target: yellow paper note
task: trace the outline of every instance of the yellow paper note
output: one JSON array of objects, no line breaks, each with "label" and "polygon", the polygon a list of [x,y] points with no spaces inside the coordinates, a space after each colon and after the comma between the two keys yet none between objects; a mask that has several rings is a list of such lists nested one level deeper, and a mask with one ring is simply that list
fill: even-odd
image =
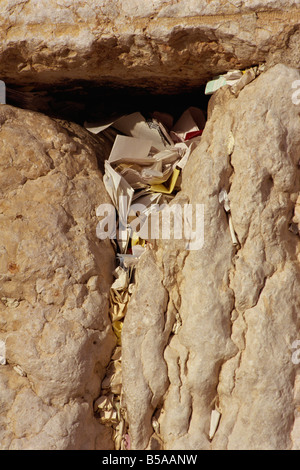
[{"label": "yellow paper note", "polygon": [[118,341],[117,344],[120,345],[121,343],[121,335],[123,323],[120,321],[116,321],[112,323],[112,327],[114,332],[116,336]]},{"label": "yellow paper note", "polygon": [[145,245],[145,240],[141,238],[134,232],[132,235],[131,240],[131,244],[132,246],[141,245],[143,248]]},{"label": "yellow paper note", "polygon": [[167,182],[163,184],[151,185],[150,190],[154,192],[158,192],[166,194],[171,194],[173,191],[180,173],[180,169],[176,168],[175,168],[171,176]]}]

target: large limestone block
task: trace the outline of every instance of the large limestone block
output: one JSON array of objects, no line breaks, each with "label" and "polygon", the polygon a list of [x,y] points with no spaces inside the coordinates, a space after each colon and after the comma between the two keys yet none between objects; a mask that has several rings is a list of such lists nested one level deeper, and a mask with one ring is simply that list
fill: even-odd
[{"label": "large limestone block", "polygon": [[97,218],[94,211],[99,204],[109,202],[97,163],[105,155],[105,144],[99,155],[97,142],[87,132],[76,125],[55,121],[43,115],[2,105],[0,109],[0,224],[1,228],[0,257],[0,339],[5,342],[7,364],[0,366],[1,424],[1,449],[85,449],[110,448],[112,444],[107,431],[93,418],[93,402],[98,396],[102,379],[115,342],[108,316],[108,297],[115,260],[114,252],[108,240],[101,242],[96,238]]},{"label": "large limestone block", "polygon": [[299,53],[299,33],[297,27],[299,20],[299,0],[254,1],[238,0],[229,2],[205,0],[157,0],[153,1],[127,0],[94,0],[87,2],[80,0],[2,0],[0,7],[0,44],[1,77],[10,84],[35,86],[52,84],[66,86],[75,81],[97,84],[110,84],[118,86],[139,86],[161,92],[180,91],[203,83],[209,77],[236,67],[241,68],[266,61],[282,60],[297,66]]},{"label": "large limestone block", "polygon": [[[172,326],[172,316],[168,315],[166,319],[161,312],[165,312],[168,302],[168,294],[162,283],[162,276],[155,262],[153,254],[150,250],[141,260],[138,272],[140,276],[137,281],[137,290],[133,295],[132,300],[126,314],[126,321],[122,330],[122,367],[124,371],[123,378],[124,397],[127,404],[127,411],[131,427],[131,437],[133,445],[139,448],[145,448],[148,444],[152,415],[168,387],[168,377],[166,364],[163,358],[163,352],[166,346]],[[134,382],[135,388],[131,387]]]},{"label": "large limestone block", "polygon": [[[261,75],[235,97],[226,86],[215,94],[209,106],[209,118],[200,144],[192,154],[183,173],[182,190],[172,203],[204,204],[204,244],[200,250],[185,250],[183,240],[160,241],[153,253],[156,269],[140,269],[132,302],[139,298],[139,325],[130,315],[124,319],[123,355],[131,359],[130,370],[135,370],[135,378],[123,367],[124,385],[133,444],[138,449],[160,445],[164,449],[299,449],[299,379],[297,361],[293,360],[294,342],[299,340],[300,282],[299,254],[300,250],[299,237],[291,227],[292,220],[297,221],[300,182],[299,173],[299,106],[293,103],[293,83],[300,78],[299,71],[279,64]],[[148,347],[148,357],[157,357],[158,364],[164,361],[161,375],[156,373],[151,362],[140,358],[147,336],[146,319],[160,316],[162,323],[156,325],[157,339]],[[234,245],[230,233],[227,215],[219,202],[219,193],[223,188],[229,193],[232,221],[240,245]],[[155,411],[152,404],[151,373],[164,380],[167,390],[161,388]],[[209,437],[211,413],[216,409],[221,415],[215,435]],[[173,329],[167,342],[163,336],[171,313],[174,322],[180,319],[179,328]],[[165,307],[158,300],[153,306],[155,291],[158,299],[164,290],[168,291],[168,301]],[[135,383],[149,384],[140,392],[137,401],[134,392]],[[158,286],[147,296],[142,293],[147,282]],[[139,342],[128,342],[138,328]],[[156,426],[151,430],[152,414],[156,420]],[[149,410],[138,418],[138,409]],[[136,308],[134,303],[128,307],[129,313]],[[159,345],[166,344],[163,355]],[[138,428],[144,441],[138,439]]]}]

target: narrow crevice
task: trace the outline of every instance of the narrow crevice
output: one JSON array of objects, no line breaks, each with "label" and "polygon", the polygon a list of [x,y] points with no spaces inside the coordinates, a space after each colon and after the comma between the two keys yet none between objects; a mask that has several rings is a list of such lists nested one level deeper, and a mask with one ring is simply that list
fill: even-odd
[{"label": "narrow crevice", "polygon": [[204,92],[205,86],[199,86],[182,93],[160,94],[134,87],[100,87],[84,82],[79,82],[71,87],[66,86],[50,87],[46,85],[40,89],[33,89],[29,91],[25,88],[13,86],[7,83],[7,104],[16,107],[42,113],[52,118],[73,122],[83,126],[85,121],[90,122],[132,113],[138,110],[145,116],[155,110],[167,112],[173,115],[175,120],[181,115],[184,110],[191,106],[199,107],[206,113],[209,97]]}]

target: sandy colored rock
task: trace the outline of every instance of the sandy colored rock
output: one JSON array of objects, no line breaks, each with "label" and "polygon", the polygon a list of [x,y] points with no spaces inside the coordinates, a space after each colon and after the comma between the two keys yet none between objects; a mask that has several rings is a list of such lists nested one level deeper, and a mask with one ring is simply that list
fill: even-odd
[{"label": "sandy colored rock", "polygon": [[[202,249],[185,252],[183,241],[160,241],[153,255],[157,267],[150,272],[140,269],[134,297],[140,299],[139,308],[142,313],[155,294],[143,295],[145,282],[160,284],[168,293],[168,302],[165,308],[158,301],[150,314],[168,322],[166,313],[172,308],[182,320],[177,334],[171,334],[163,355],[155,342],[147,348],[149,357],[157,356],[157,362],[164,361],[163,372],[167,366],[168,385],[153,413],[159,424],[159,430],[154,434],[150,427],[151,416],[144,413],[138,419],[138,410],[151,407],[152,394],[149,386],[136,398],[134,391],[135,383],[146,383],[153,369],[145,359],[140,367],[141,350],[146,342],[147,330],[140,329],[138,347],[133,344],[129,353],[129,339],[139,327],[130,315],[125,318],[123,345],[123,354],[131,357],[130,371],[135,369],[135,377],[124,367],[123,372],[125,392],[133,420],[129,422],[135,448],[148,448],[156,438],[164,449],[209,450],[299,449],[299,388],[296,365],[292,360],[294,340],[298,340],[300,271],[299,266],[299,236],[289,230],[292,220],[298,217],[299,175],[299,106],[292,103],[292,84],[299,79],[299,71],[280,64],[260,75],[234,98],[227,86],[217,92],[210,107],[210,115],[201,142],[192,155],[183,173],[182,191],[173,201],[205,204],[204,226],[205,240]],[[234,246],[230,235],[227,216],[217,197],[223,188],[228,192],[232,219],[239,245]],[[222,414],[214,437],[209,439],[211,413],[215,408]],[[156,328],[158,338],[162,338],[163,324]],[[228,138],[235,139],[229,153]],[[135,437],[143,432],[143,443]],[[136,308],[129,304],[128,310]]]},{"label": "sandy colored rock", "polygon": [[[151,418],[153,413],[168,387],[168,377],[166,364],[163,358],[163,352],[166,346],[172,327],[173,319],[169,313],[165,319],[162,314],[167,308],[168,294],[162,283],[162,278],[151,251],[149,251],[141,258],[139,266],[139,273],[141,277],[138,281],[138,286],[133,296],[126,314],[126,320],[122,332],[122,365],[124,381],[123,386],[129,421],[131,425],[131,435],[133,446],[142,449],[147,446],[149,434],[151,430]],[[141,375],[138,371],[145,371]]]},{"label": "sandy colored rock", "polygon": [[223,1],[157,0],[150,2],[126,0],[94,0],[89,2],[64,0],[3,0],[0,7],[1,41],[0,51],[1,67],[1,78],[11,85],[47,88],[50,84],[65,87],[78,83],[149,88],[157,92],[176,92],[203,84],[208,77],[235,68],[244,68],[262,62],[283,61],[298,66],[299,46],[297,26],[299,20],[298,1],[287,2],[280,0],[266,2],[241,0],[227,2]]},{"label": "sandy colored rock", "polygon": [[1,235],[0,280],[1,290],[0,313],[0,339],[5,341],[7,364],[0,367],[1,409],[1,449],[84,449],[111,448],[112,444],[109,432],[93,418],[93,402],[98,396],[102,379],[115,343],[108,314],[108,297],[115,261],[115,255],[109,240],[101,243],[96,237],[96,206],[108,201],[97,162],[105,156],[105,145],[98,146],[97,141],[84,130],[74,124],[55,121],[41,114],[1,105],[0,110],[0,214]]},{"label": "sandy colored rock", "polygon": [[[297,343],[299,337],[299,237],[300,215],[299,104],[295,103],[293,85],[299,82],[299,1],[261,0],[204,1],[192,0],[91,0],[2,0],[0,7],[0,79],[6,81],[8,103],[84,123],[87,110],[105,117],[118,106],[123,110],[143,89],[151,103],[153,94],[193,91],[219,73],[266,63],[265,72],[234,97],[227,86],[215,93],[208,105],[208,119],[201,142],[184,169],[182,190],[170,205],[204,204],[204,246],[196,250],[187,250],[184,240],[160,241],[144,254],[137,269],[136,283],[122,329],[122,383],[132,449],[238,450],[245,449],[300,449],[300,397]],[[97,205],[110,202],[102,181],[103,164],[113,142],[92,135],[78,125],[9,106],[0,105],[0,341],[5,343],[0,368],[0,449],[94,450],[113,448],[112,429],[101,425],[94,415],[93,402],[99,398],[101,383],[116,343],[109,318],[109,295],[116,255],[109,241],[96,240]],[[224,188],[229,195],[233,226],[239,245],[233,245],[226,214],[217,197]],[[209,438],[212,410],[221,414],[215,430]]]}]

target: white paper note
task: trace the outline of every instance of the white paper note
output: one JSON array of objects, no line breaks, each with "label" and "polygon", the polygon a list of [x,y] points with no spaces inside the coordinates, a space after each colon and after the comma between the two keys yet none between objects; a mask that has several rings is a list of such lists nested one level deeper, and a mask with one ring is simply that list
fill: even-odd
[{"label": "white paper note", "polygon": [[121,135],[117,135],[115,141],[108,159],[109,163],[133,162],[139,164],[151,164],[152,160],[151,157],[148,157],[152,144],[151,140],[140,139]]},{"label": "white paper note", "polygon": [[0,340],[0,365],[5,365],[6,363],[6,346],[4,341]]}]

